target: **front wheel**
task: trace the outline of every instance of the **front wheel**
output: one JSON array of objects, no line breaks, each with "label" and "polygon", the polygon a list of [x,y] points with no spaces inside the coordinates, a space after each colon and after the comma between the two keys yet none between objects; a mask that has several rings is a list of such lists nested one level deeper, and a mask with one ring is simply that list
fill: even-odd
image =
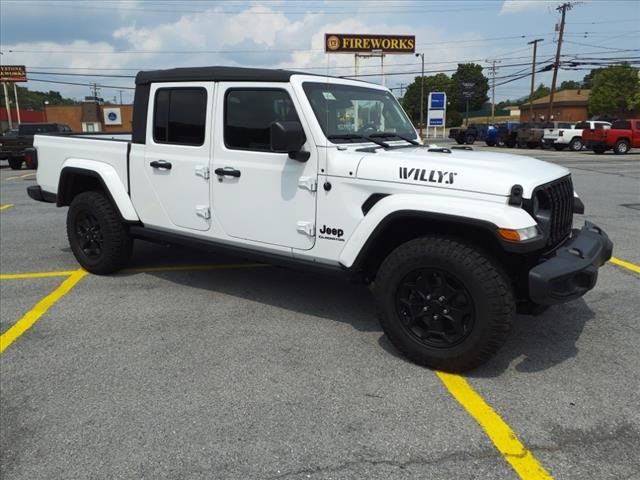
[{"label": "front wheel", "polygon": [[126,228],[113,205],[103,193],[96,191],[89,191],[78,194],[71,203],[67,216],[67,233],[70,246],[79,264],[86,270],[95,274],[109,274],[121,269],[127,262],[131,254],[132,246],[132,240]]},{"label": "front wheel", "polygon": [[511,287],[505,275],[493,261],[474,247],[455,239],[436,236],[428,236],[407,242],[394,250],[384,261],[377,274],[375,284],[375,301],[382,328],[392,344],[406,356],[418,364],[445,371],[456,372],[472,369],[487,361],[505,341],[510,330],[515,303]]}]

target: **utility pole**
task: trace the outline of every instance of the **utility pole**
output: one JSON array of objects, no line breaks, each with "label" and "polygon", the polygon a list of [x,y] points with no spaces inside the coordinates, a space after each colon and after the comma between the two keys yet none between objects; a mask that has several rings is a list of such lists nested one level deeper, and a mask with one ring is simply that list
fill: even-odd
[{"label": "utility pole", "polygon": [[124,104],[123,103],[122,95],[123,91],[124,90],[118,90],[120,98],[120,105]]},{"label": "utility pole", "polygon": [[422,139],[424,122],[424,53],[415,53],[415,57],[421,57],[422,64],[421,83],[420,118],[420,126],[419,131],[420,139]]},{"label": "utility pole", "polygon": [[2,82],[3,89],[5,102],[5,107],[7,112],[9,129],[13,129],[12,120],[9,99],[6,83],[7,82]]},{"label": "utility pole", "polygon": [[501,63],[501,61],[493,59],[495,60],[486,60],[486,62],[492,63],[491,71],[492,73],[492,93],[491,114],[491,123],[494,124],[495,122],[495,89],[496,67],[496,63]]},{"label": "utility pole", "polygon": [[530,113],[530,117],[529,121],[532,122],[534,121],[533,106],[533,96],[535,85],[536,56],[537,54],[537,43],[545,40],[543,39],[536,39],[527,43],[529,45],[533,44],[533,51],[532,68],[531,87],[529,99]]},{"label": "utility pole", "polygon": [[548,116],[547,121],[551,120],[553,108],[553,102],[560,59],[561,47],[563,39],[566,11],[571,9],[574,4],[570,2],[566,2],[555,9],[561,13],[561,21],[560,25],[558,42],[555,61],[554,64],[554,71],[552,81],[549,103],[548,110]]}]

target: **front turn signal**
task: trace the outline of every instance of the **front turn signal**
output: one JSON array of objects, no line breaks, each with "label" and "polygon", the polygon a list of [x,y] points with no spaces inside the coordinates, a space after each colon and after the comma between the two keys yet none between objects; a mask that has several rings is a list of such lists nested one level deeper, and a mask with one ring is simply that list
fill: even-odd
[{"label": "front turn signal", "polygon": [[498,228],[497,231],[499,236],[504,239],[508,241],[517,242],[528,240],[535,238],[540,235],[540,231],[537,226],[533,226],[525,228],[514,230],[515,229]]}]

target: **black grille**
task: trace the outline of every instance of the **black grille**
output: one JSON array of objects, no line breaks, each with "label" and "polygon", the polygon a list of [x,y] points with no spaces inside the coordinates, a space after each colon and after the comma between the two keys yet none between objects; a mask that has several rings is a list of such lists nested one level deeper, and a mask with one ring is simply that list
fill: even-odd
[{"label": "black grille", "polygon": [[538,187],[534,190],[534,196],[537,200],[538,206],[538,212],[537,216],[548,236],[548,246],[554,246],[566,238],[571,233],[573,218],[573,200],[574,192],[571,177],[568,176]]}]

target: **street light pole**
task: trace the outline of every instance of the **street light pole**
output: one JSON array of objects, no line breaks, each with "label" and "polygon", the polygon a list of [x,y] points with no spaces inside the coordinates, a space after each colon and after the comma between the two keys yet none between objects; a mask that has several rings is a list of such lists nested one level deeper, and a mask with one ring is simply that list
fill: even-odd
[{"label": "street light pole", "polygon": [[423,135],[424,115],[424,53],[416,53],[415,56],[417,57],[421,57],[422,64],[421,81],[421,85],[420,118],[420,125],[419,132],[421,141]]}]

